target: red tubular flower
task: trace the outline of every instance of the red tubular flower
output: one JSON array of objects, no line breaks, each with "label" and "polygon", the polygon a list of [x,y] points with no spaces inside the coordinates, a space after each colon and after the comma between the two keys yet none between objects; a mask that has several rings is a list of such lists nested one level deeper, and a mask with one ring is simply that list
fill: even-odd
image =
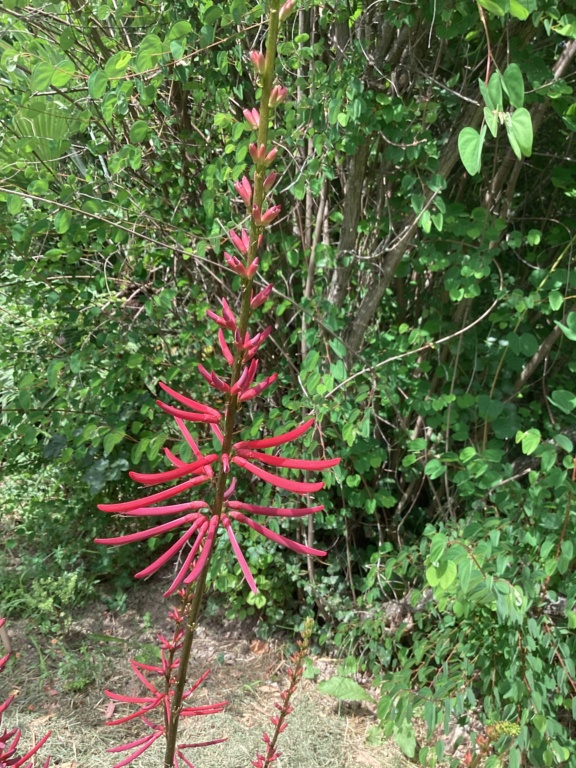
[{"label": "red tubular flower", "polygon": [[281,206],[279,205],[272,206],[262,213],[259,207],[255,205],[252,210],[252,214],[254,221],[256,227],[260,228],[268,226],[277,218],[281,210]]},{"label": "red tubular flower", "polygon": [[252,50],[249,55],[254,68],[258,74],[263,75],[265,68],[265,58],[264,54],[258,51]]},{"label": "red tubular flower", "polygon": [[250,182],[246,176],[242,176],[242,180],[234,183],[234,187],[237,192],[240,196],[248,209],[251,205],[253,191]]},{"label": "red tubular flower", "polygon": [[273,284],[270,284],[255,295],[252,296],[250,305],[252,310],[253,310],[262,305],[269,297],[272,292],[273,288]]},{"label": "red tubular flower", "polygon": [[248,122],[252,129],[257,130],[260,124],[260,116],[259,112],[255,107],[251,110],[247,109],[243,110],[243,114],[247,122]]},{"label": "red tubular flower", "polygon": [[279,85],[275,85],[272,89],[270,96],[269,105],[272,109],[277,106],[284,101],[288,92],[288,89]]},{"label": "red tubular flower", "polygon": [[248,252],[250,244],[250,238],[248,233],[242,228],[240,236],[233,230],[229,230],[229,238],[232,243],[237,249],[241,255],[246,256]]},{"label": "red tubular flower", "polygon": [[254,163],[267,167],[273,162],[278,152],[276,147],[272,148],[269,152],[264,144],[258,145],[252,142],[249,146],[249,152]]}]

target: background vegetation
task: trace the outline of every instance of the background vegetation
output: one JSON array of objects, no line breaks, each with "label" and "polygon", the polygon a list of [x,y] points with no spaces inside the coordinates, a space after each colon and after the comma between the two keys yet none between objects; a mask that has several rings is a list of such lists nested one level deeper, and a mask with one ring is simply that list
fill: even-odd
[{"label": "background vegetation", "polygon": [[[576,318],[573,261],[576,183],[574,73],[576,17],[568,0],[437,0],[433,3],[307,2],[293,16],[280,50],[281,78],[294,96],[280,118],[288,128],[275,136],[287,162],[276,194],[285,215],[263,256],[264,274],[277,290],[263,309],[275,332],[268,346],[268,365],[281,373],[266,419],[256,413],[246,431],[275,430],[312,410],[322,425],[321,437],[345,459],[320,499],[327,509],[298,534],[330,549],[328,563],[307,563],[248,539],[243,542],[262,594],[250,597],[225,547],[213,561],[214,577],[232,616],[258,612],[262,627],[296,626],[311,612],[323,623],[319,641],[334,643],[383,682],[379,712],[384,733],[394,733],[408,755],[431,765],[444,755],[438,733],[458,723],[512,723],[494,732],[492,765],[574,765],[576,700],[573,466]],[[192,393],[205,391],[195,364],[217,359],[204,312],[226,288],[219,256],[227,229],[241,208],[231,185],[244,171],[250,134],[240,109],[253,88],[246,53],[262,44],[261,10],[251,2],[96,0],[89,3],[4,0],[1,19],[0,269],[1,493],[0,611],[33,614],[44,628],[65,627],[69,608],[107,581],[109,601],[120,608],[139,549],[106,550],[89,542],[127,526],[96,511],[96,503],[133,493],[125,471],[136,464],[143,472],[162,463],[161,448],[178,440],[153,404],[160,378]],[[524,93],[487,94],[478,83],[517,64]],[[534,144],[514,147],[509,128],[519,107],[527,111]],[[458,138],[465,127],[482,137],[467,155],[461,163]],[[414,715],[427,722],[427,734],[416,737]]]}]

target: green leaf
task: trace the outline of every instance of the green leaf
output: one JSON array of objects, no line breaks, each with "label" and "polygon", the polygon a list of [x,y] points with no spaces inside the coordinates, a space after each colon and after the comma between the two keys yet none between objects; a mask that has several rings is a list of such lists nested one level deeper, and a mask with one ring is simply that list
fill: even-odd
[{"label": "green leaf", "polygon": [[132,54],[127,51],[120,51],[112,56],[105,64],[104,70],[108,78],[119,78],[124,74],[132,58]]},{"label": "green leaf", "polygon": [[484,118],[487,126],[491,133],[494,138],[496,138],[498,129],[498,118],[496,113],[488,108],[489,107],[484,107]]},{"label": "green leaf", "polygon": [[156,67],[164,52],[163,44],[159,37],[153,33],[145,36],[138,47],[138,51],[135,68],[137,72],[142,72]]},{"label": "green leaf", "polygon": [[451,560],[445,560],[440,567],[439,584],[442,589],[448,589],[456,579],[457,573],[457,565]]},{"label": "green leaf", "polygon": [[171,42],[187,36],[192,30],[192,25],[187,21],[177,21],[171,28],[164,42],[168,44]]},{"label": "green leaf", "polygon": [[460,133],[458,139],[458,147],[462,163],[467,171],[471,176],[475,175],[480,171],[482,150],[486,129],[486,124],[481,129],[480,133],[471,127],[464,128]]},{"label": "green leaf", "polygon": [[502,80],[503,87],[508,96],[511,105],[516,108],[522,108],[524,101],[524,83],[521,71],[517,64],[513,63],[508,66],[503,75]]},{"label": "green leaf", "polygon": [[340,700],[351,701],[374,701],[369,693],[356,682],[349,678],[345,677],[335,676],[318,684],[318,690],[322,693]]},{"label": "green leaf", "polygon": [[488,85],[488,91],[491,103],[495,105],[494,109],[501,112],[503,108],[502,89],[502,79],[499,72],[494,72],[491,76]]},{"label": "green leaf", "polygon": [[65,365],[63,361],[59,360],[53,360],[49,365],[47,371],[47,383],[50,388],[55,388],[58,382],[58,377],[61,370]]},{"label": "green leaf", "polygon": [[533,135],[532,123],[530,114],[526,108],[519,108],[511,115],[511,129],[513,134],[524,157],[530,157],[532,153]]},{"label": "green leaf", "polygon": [[57,64],[55,68],[54,73],[51,79],[51,87],[60,88],[67,84],[75,72],[75,67],[72,61],[68,59],[64,59]]},{"label": "green leaf", "polygon": [[105,435],[103,441],[103,445],[104,455],[107,456],[110,454],[114,447],[124,439],[124,432],[118,430],[114,430]]},{"label": "green leaf", "polygon": [[55,71],[53,66],[50,62],[41,61],[33,67],[31,78],[30,85],[32,91],[42,91],[48,88],[50,84]]},{"label": "green leaf", "polygon": [[23,204],[23,198],[19,195],[8,194],[6,200],[7,209],[9,214],[13,216],[18,214],[22,210]]},{"label": "green leaf", "polygon": [[131,143],[140,143],[148,137],[150,132],[149,127],[147,122],[143,120],[138,120],[131,126],[129,134],[129,139]]},{"label": "green leaf", "polygon": [[536,449],[541,442],[541,434],[539,430],[534,428],[532,428],[524,432],[520,431],[516,434],[516,443],[521,443],[522,452],[526,455],[531,455]]},{"label": "green leaf", "polygon": [[409,758],[414,758],[416,753],[417,744],[413,726],[409,723],[403,722],[401,726],[394,731],[394,739],[397,745],[403,753],[405,755]]},{"label": "green leaf", "polygon": [[58,234],[63,234],[67,232],[70,226],[72,219],[72,212],[67,209],[60,209],[54,218],[54,228]]},{"label": "green leaf", "polygon": [[503,16],[508,9],[508,4],[507,0],[479,0],[479,4],[485,9],[491,13],[498,16]]},{"label": "green leaf", "polygon": [[567,325],[564,325],[557,321],[555,323],[562,331],[567,338],[572,341],[576,341],[576,312],[569,312],[566,318]]},{"label": "green leaf", "polygon": [[522,21],[527,19],[530,13],[528,9],[518,0],[509,0],[510,4],[510,14],[516,18]]},{"label": "green leaf", "polygon": [[554,390],[549,399],[552,404],[560,409],[564,413],[568,414],[572,412],[576,406],[576,395],[566,390]]},{"label": "green leaf", "polygon": [[104,71],[97,69],[92,72],[88,80],[88,90],[89,96],[93,99],[98,99],[103,96],[107,88],[108,82],[108,77]]},{"label": "green leaf", "polygon": [[564,299],[563,295],[558,291],[551,291],[548,297],[549,304],[552,310],[555,311],[559,310],[562,306]]}]

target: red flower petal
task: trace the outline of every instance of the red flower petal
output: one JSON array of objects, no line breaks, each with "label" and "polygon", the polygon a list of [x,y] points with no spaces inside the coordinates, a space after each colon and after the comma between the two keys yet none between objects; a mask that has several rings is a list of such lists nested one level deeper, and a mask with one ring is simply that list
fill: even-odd
[{"label": "red flower petal", "polygon": [[183,564],[169,588],[164,594],[165,598],[177,591],[187,575],[191,565],[205,537],[208,526],[208,521],[205,519],[197,534],[197,537],[188,554]]},{"label": "red flower petal", "polygon": [[193,473],[198,469],[212,463],[218,459],[218,454],[211,454],[192,463],[181,466],[174,469],[158,473],[147,474],[130,471],[129,476],[136,482],[146,485],[155,485],[177,479],[187,474]]},{"label": "red flower petal", "polygon": [[214,515],[210,521],[209,527],[203,547],[202,552],[190,574],[184,579],[184,583],[190,583],[197,579],[200,575],[211,551],[217,529],[219,522],[219,515]]},{"label": "red flower petal", "polygon": [[98,509],[105,512],[112,512],[121,513],[136,509],[140,507],[144,504],[151,504],[171,497],[208,480],[207,476],[199,476],[191,479],[173,487],[156,493],[149,496],[127,502],[111,504],[99,504]]},{"label": "red flower petal", "polygon": [[278,476],[268,472],[239,456],[232,457],[232,462],[243,468],[248,470],[261,479],[276,487],[297,493],[311,493],[320,490],[324,487],[324,483],[321,481],[315,483],[295,481]]},{"label": "red flower petal", "polygon": [[323,556],[327,555],[326,551],[317,550],[301,544],[271,530],[257,522],[247,517],[240,512],[235,511],[231,511],[230,516],[239,521],[245,523],[259,533],[263,535],[267,538],[300,554],[308,555]]},{"label": "red flower petal", "polygon": [[192,509],[197,510],[209,507],[205,501],[199,500],[201,501],[194,501],[177,504],[154,507],[144,507],[129,511],[123,513],[123,516],[159,516],[173,514]]},{"label": "red flower petal", "polygon": [[220,418],[221,416],[217,410],[211,407],[180,394],[172,389],[162,382],[159,382],[159,386],[168,394],[181,403],[188,406],[190,408],[206,414],[211,414]]},{"label": "red flower petal", "polygon": [[280,435],[273,437],[261,439],[240,441],[235,444],[233,448],[253,448],[257,449],[274,447],[280,445],[291,442],[305,433],[314,423],[314,419],[312,418],[290,431]]},{"label": "red flower petal", "polygon": [[116,545],[138,541],[167,532],[176,528],[189,522],[195,522],[198,518],[205,519],[204,516],[199,513],[194,512],[163,524],[141,531],[117,537],[111,538],[95,539],[95,543]]},{"label": "red flower petal", "polygon": [[159,400],[156,400],[156,404],[163,410],[173,416],[189,421],[205,423],[216,423],[221,420],[222,416],[216,412],[212,413],[194,413],[176,408],[166,404]]},{"label": "red flower petal", "polygon": [[171,547],[151,564],[141,571],[135,574],[135,578],[144,578],[149,576],[156,572],[161,567],[177,552],[181,549],[188,540],[198,529],[202,524],[202,520],[198,519],[193,524]]},{"label": "red flower petal", "polygon": [[280,508],[261,506],[246,503],[239,501],[228,501],[227,506],[232,509],[249,511],[255,514],[282,517],[300,517],[325,510],[323,505],[306,508]]},{"label": "red flower petal", "polygon": [[338,465],[342,459],[338,458],[321,460],[314,460],[296,459],[278,456],[274,456],[249,449],[241,448],[237,452],[240,456],[250,459],[254,459],[271,466],[295,469],[310,470],[323,470]]},{"label": "red flower petal", "polygon": [[231,526],[229,518],[224,514],[222,517],[222,523],[226,531],[232,547],[242,571],[250,588],[254,594],[258,594],[258,590],[246,560],[239,545]]}]

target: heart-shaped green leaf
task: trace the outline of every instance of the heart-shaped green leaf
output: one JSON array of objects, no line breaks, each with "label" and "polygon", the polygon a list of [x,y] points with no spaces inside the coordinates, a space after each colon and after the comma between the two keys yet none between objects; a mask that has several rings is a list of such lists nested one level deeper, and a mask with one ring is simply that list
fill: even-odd
[{"label": "heart-shaped green leaf", "polygon": [[480,132],[471,127],[464,128],[460,133],[458,139],[458,148],[462,162],[467,171],[471,175],[475,175],[479,172],[481,165],[481,157],[483,144],[486,131],[486,125],[484,125]]}]

